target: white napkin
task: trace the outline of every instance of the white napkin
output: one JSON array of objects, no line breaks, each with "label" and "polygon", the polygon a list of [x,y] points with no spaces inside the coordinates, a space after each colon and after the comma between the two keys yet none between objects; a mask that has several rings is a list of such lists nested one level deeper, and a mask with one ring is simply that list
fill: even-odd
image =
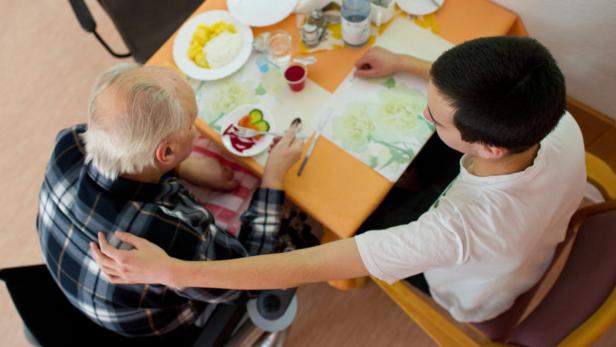
[{"label": "white napkin", "polygon": [[295,10],[296,13],[300,13],[305,14],[309,13],[313,10],[317,9],[321,9],[327,5],[332,2],[336,3],[341,6],[342,0],[299,0],[298,4]]}]

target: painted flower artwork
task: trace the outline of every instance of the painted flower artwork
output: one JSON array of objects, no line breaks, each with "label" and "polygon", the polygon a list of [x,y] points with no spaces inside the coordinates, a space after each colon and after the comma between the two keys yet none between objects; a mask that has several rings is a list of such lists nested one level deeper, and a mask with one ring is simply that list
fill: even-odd
[{"label": "painted flower artwork", "polygon": [[327,134],[333,141],[370,167],[376,170],[391,181],[396,181],[408,165],[427,141],[434,131],[433,125],[424,119],[423,112],[427,104],[427,100],[418,83],[403,83],[393,77],[370,80],[361,80],[347,81],[347,85],[336,92],[334,99],[336,113],[331,123],[331,130]]},{"label": "painted flower artwork", "polygon": [[270,98],[274,98],[286,91],[287,87],[282,73],[279,69],[271,68],[265,73],[258,71],[253,57],[247,64],[235,74],[220,80],[207,82],[192,80],[191,83],[197,99],[197,104],[199,111],[199,116],[203,119],[213,128],[220,132],[219,121],[227,114],[239,106],[248,104],[261,103],[268,103],[263,99]]},{"label": "painted flower artwork", "polygon": [[417,127],[421,125],[421,116],[426,105],[425,97],[420,94],[409,89],[405,89],[385,90],[380,92],[380,102],[377,110],[374,114],[375,122],[375,138],[386,141],[405,141],[412,137]]},{"label": "painted flower artwork", "polygon": [[202,93],[203,81],[196,91],[198,107],[201,115],[207,122],[211,126],[215,129],[220,131],[218,121],[225,115],[240,105],[255,103],[257,100],[254,89],[255,89],[254,83],[250,83],[240,82],[232,79],[228,79],[218,83],[214,86],[209,87],[207,91]]},{"label": "painted flower artwork", "polygon": [[367,149],[375,128],[374,122],[370,117],[372,104],[357,102],[348,104],[347,108],[343,114],[333,119],[333,130],[336,137],[341,143],[343,147],[355,152],[361,153]]}]

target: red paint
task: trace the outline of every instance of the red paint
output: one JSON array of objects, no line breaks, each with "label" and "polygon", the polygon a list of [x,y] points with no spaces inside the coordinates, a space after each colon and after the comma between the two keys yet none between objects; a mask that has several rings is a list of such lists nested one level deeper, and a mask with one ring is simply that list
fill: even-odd
[{"label": "red paint", "polygon": [[253,147],[257,142],[252,138],[241,138],[234,134],[238,131],[238,128],[232,124],[227,127],[223,133],[223,136],[229,136],[230,141],[232,147],[240,153],[244,151]]},{"label": "red paint", "polygon": [[305,67],[301,65],[290,65],[285,71],[284,75],[292,91],[299,92],[304,88],[307,71]]}]

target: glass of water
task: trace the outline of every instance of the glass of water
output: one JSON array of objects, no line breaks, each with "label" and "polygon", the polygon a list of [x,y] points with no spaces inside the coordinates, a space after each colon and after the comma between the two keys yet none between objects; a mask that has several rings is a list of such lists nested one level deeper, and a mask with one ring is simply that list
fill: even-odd
[{"label": "glass of water", "polygon": [[271,32],[268,38],[268,57],[271,62],[279,67],[284,67],[288,66],[291,60],[292,40],[290,34],[283,30],[278,30]]}]

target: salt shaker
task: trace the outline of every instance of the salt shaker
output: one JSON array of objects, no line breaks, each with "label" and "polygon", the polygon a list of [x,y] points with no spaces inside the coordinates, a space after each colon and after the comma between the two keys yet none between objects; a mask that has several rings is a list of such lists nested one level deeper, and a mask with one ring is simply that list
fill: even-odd
[{"label": "salt shaker", "polygon": [[313,47],[319,44],[319,28],[314,24],[308,21],[303,25],[302,30],[302,39],[304,43],[307,47]]}]

